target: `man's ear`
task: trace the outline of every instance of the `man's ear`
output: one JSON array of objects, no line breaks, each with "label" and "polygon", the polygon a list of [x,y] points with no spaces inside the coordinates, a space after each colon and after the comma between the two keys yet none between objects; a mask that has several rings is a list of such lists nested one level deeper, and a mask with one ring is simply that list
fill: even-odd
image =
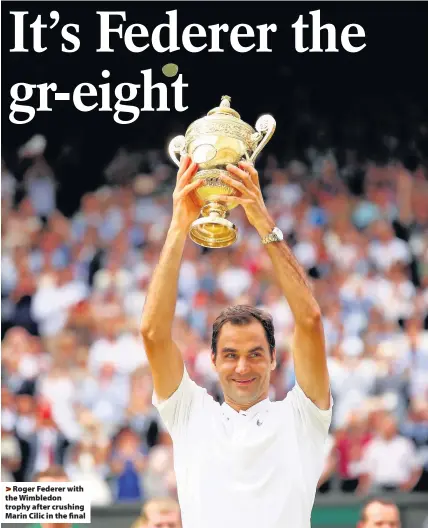
[{"label": "man's ear", "polygon": [[212,351],[211,354],[211,363],[213,368],[215,369],[216,367],[216,356]]},{"label": "man's ear", "polygon": [[276,349],[273,349],[272,353],[271,366],[271,371],[273,371],[275,370],[277,366],[276,353]]}]

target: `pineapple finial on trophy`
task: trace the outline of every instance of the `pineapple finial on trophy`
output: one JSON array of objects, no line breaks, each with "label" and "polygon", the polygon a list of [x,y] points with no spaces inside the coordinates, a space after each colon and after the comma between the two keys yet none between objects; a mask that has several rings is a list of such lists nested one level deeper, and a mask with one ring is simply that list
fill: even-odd
[{"label": "pineapple finial on trophy", "polygon": [[231,97],[227,95],[223,95],[221,99],[220,107],[225,107],[230,108],[231,104]]}]

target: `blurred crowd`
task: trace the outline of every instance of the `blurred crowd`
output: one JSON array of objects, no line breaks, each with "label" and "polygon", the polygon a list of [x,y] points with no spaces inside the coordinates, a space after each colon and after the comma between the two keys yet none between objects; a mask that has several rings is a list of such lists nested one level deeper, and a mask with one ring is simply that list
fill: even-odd
[{"label": "blurred crowd", "polygon": [[[1,440],[2,481],[25,481],[54,463],[62,466],[71,480],[91,482],[92,502],[98,505],[176,495],[171,440],[152,404],[152,382],[138,328],[150,277],[157,262],[171,214],[175,170],[160,151],[142,152],[151,170],[138,171],[134,156],[120,150],[105,171],[107,185],[82,195],[79,210],[67,217],[57,207],[58,178],[44,157],[45,139],[36,135],[18,154],[26,169],[19,179],[2,161],[2,349]],[[339,159],[334,149],[309,146],[301,157],[286,160],[271,153],[257,163],[267,207],[309,275],[323,313],[332,391],[335,403],[324,474],[320,481],[320,493],[334,489],[365,494],[373,488],[428,491],[428,171],[422,162],[409,169],[395,159],[380,163],[345,149]],[[239,242],[227,249],[204,250],[188,240],[181,267],[174,337],[184,356],[190,375],[220,402],[222,397],[210,359],[211,326],[222,307],[246,302],[268,310],[274,317],[279,364],[272,377],[271,399],[283,399],[294,384],[293,360],[289,350],[294,321],[287,303],[272,280],[270,260],[240,207],[230,213],[240,232]]]}]

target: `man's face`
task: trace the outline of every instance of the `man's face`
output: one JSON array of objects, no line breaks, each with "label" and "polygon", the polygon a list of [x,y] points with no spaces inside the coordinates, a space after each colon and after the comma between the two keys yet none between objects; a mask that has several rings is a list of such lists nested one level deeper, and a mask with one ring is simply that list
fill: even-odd
[{"label": "man's face", "polygon": [[390,440],[396,436],[397,430],[396,423],[393,417],[387,415],[381,420],[380,425],[380,433],[383,438],[387,440]]},{"label": "man's face", "polygon": [[385,505],[378,503],[373,503],[366,508],[366,521],[360,524],[360,528],[401,528],[399,509],[395,506],[391,505]]},{"label": "man's face", "polygon": [[150,516],[148,523],[147,528],[181,528],[180,516],[179,512],[175,511],[169,512],[153,512]]},{"label": "man's face", "polygon": [[217,355],[213,360],[225,398],[226,402],[232,406],[235,404],[243,410],[268,397],[270,377],[271,371],[276,367],[275,354],[272,361],[270,354],[269,346],[262,323],[255,321],[245,325],[234,325],[228,322],[220,329],[217,345]]}]

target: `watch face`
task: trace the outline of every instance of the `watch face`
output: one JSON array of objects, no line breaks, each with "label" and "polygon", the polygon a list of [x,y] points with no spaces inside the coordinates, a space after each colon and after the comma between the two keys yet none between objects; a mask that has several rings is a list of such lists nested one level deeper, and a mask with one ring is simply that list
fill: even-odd
[{"label": "watch face", "polygon": [[278,239],[278,240],[282,241],[283,239],[283,234],[281,230],[279,228],[275,227],[272,232]]}]

